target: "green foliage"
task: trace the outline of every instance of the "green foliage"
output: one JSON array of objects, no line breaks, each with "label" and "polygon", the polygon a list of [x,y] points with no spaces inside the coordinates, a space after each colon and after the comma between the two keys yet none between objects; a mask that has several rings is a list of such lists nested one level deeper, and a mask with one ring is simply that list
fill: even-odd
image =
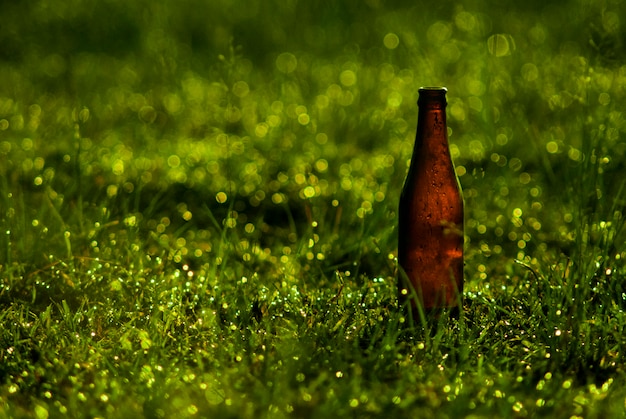
[{"label": "green foliage", "polygon": [[[329,417],[422,417],[499,416],[616,417],[626,409],[624,358],[624,190],[626,63],[620,1],[527,2],[518,5],[468,0],[452,5],[402,1],[249,1],[245,6],[233,1],[72,1],[3,3],[0,33],[0,301],[0,417],[193,417]],[[464,306],[458,318],[410,319],[395,299],[396,206],[413,144],[417,88],[422,85],[447,85],[450,145],[466,201],[466,287]]]}]

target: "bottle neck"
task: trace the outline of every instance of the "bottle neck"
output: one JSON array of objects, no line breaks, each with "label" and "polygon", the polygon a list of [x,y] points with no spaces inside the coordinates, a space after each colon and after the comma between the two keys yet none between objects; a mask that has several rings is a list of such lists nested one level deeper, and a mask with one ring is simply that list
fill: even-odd
[{"label": "bottle neck", "polygon": [[446,95],[447,89],[442,87],[423,87],[419,89],[418,110],[418,128],[422,137],[437,136],[443,136],[447,137],[446,126],[446,104],[447,106]]},{"label": "bottle neck", "polygon": [[424,105],[420,103],[418,114],[418,135],[421,135],[423,139],[434,136],[447,138],[447,130],[445,106],[433,106],[429,103]]}]

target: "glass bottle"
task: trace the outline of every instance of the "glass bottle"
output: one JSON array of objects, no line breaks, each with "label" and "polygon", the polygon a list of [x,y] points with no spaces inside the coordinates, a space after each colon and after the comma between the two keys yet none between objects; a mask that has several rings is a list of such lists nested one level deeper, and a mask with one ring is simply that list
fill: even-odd
[{"label": "glass bottle", "polygon": [[446,87],[424,87],[419,89],[417,133],[411,161],[399,203],[399,234],[398,238],[399,286],[401,301],[411,300],[411,307],[416,310],[418,301],[426,313],[439,308],[460,307],[462,299],[463,281],[464,203],[460,186],[449,150],[446,120]]}]

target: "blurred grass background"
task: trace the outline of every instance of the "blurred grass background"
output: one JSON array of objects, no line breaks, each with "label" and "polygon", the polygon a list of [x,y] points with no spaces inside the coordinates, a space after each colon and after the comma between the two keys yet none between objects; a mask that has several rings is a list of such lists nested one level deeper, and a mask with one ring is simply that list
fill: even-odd
[{"label": "blurred grass background", "polygon": [[[625,121],[618,104],[624,99],[623,32],[618,11],[621,2],[526,3],[514,6],[493,2],[467,2],[436,6],[407,2],[247,2],[246,6],[229,1],[168,3],[102,1],[98,2],[30,2],[3,6],[1,93],[3,176],[10,185],[20,184],[39,192],[48,187],[67,203],[77,199],[79,183],[75,175],[79,171],[87,210],[144,190],[131,209],[144,215],[146,208],[171,214],[174,204],[215,206],[214,196],[222,191],[235,200],[236,217],[272,217],[283,218],[283,211],[273,207],[286,202],[296,218],[301,217],[306,203],[315,201],[313,218],[323,218],[337,206],[362,219],[375,212],[393,211],[412,146],[416,116],[416,90],[421,85],[446,85],[449,89],[450,141],[468,206],[467,232],[474,249],[482,247],[500,253],[502,248],[519,248],[519,259],[554,240],[567,248],[569,225],[578,199],[592,199],[597,190],[583,191],[575,183],[585,155],[585,137],[602,138],[595,152],[605,171],[620,173],[625,148],[619,140]],[[376,235],[388,236],[395,216],[390,214],[387,221],[375,227]],[[184,195],[154,202],[148,198],[155,190]],[[90,113],[84,123],[73,115],[85,108]],[[612,196],[611,182],[607,182],[602,193]],[[110,205],[108,211],[120,210],[119,205]]]},{"label": "blurred grass background", "polygon": [[[21,323],[50,324],[52,300],[61,322],[69,322],[76,311],[89,325],[86,330],[106,331],[117,337],[99,344],[96,354],[109,352],[108,344],[141,352],[162,343],[166,354],[154,362],[185,357],[185,344],[168,340],[172,329],[182,333],[185,315],[211,307],[225,325],[242,324],[266,317],[268,305],[316,307],[340,296],[344,286],[377,290],[385,308],[393,294],[396,206],[414,142],[417,90],[422,85],[447,86],[450,146],[466,200],[466,274],[468,303],[479,297],[491,302],[542,278],[587,282],[612,302],[600,311],[624,307],[622,285],[624,252],[622,227],[626,75],[624,5],[620,0],[529,1],[516,4],[494,1],[424,2],[370,0],[322,1],[87,1],[3,2],[0,32],[0,178],[2,303],[15,309],[2,315]],[[9,389],[30,379],[14,379],[29,365],[51,348],[15,337],[40,334],[22,325],[4,332],[6,368],[1,371]],[[570,363],[577,372],[606,367],[620,357],[606,333],[601,348],[575,359],[553,355],[553,362]],[[150,326],[150,314],[184,307],[163,330]],[[507,358],[510,342],[503,340],[493,354],[504,359],[498,368],[514,368],[515,357]],[[556,288],[538,289],[536,298],[546,298],[545,311],[560,298]],[[358,297],[346,291],[338,316]],[[10,358],[18,346],[39,355]],[[222,380],[226,387],[239,380],[235,374]],[[186,335],[191,348],[202,344]],[[208,345],[220,340],[202,335]]]}]

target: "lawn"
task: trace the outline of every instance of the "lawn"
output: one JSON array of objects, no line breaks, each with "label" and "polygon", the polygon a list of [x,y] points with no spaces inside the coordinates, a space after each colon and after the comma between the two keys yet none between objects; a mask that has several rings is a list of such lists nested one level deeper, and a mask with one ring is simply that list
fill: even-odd
[{"label": "lawn", "polygon": [[[527,1],[515,5],[493,0],[446,2],[359,0],[238,0],[32,1],[1,4],[0,59],[0,417],[269,417],[325,418],[330,417],[501,417],[606,418],[625,417],[626,233],[624,226],[626,151],[626,25],[622,0]],[[465,289],[459,317],[412,318],[397,304],[397,205],[414,143],[419,86],[447,86],[449,143],[465,199]]]}]

